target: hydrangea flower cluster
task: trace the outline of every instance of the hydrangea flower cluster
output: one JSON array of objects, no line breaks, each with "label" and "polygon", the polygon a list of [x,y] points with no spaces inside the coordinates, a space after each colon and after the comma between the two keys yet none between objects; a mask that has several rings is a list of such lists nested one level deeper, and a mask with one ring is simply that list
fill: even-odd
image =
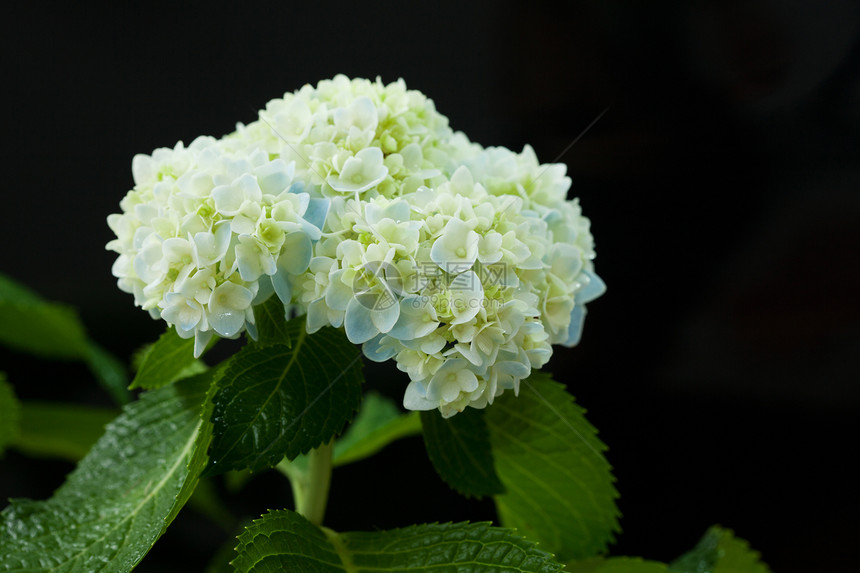
[{"label": "hydrangea flower cluster", "polygon": [[107,219],[118,238],[107,245],[120,255],[112,269],[121,289],[134,294],[136,303],[175,327],[182,337],[196,337],[195,352],[200,354],[213,334],[233,338],[245,331],[255,337],[253,306],[274,295],[280,298],[287,314],[305,315],[308,333],[326,326],[340,327],[371,361],[395,360],[399,369],[410,375],[403,406],[415,410],[439,409],[447,418],[469,406],[483,408],[506,390],[518,391],[520,381],[549,360],[553,344],[574,345],[580,338],[586,305],[606,289],[593,270],[593,239],[577,202],[566,199],[571,182],[563,165],[541,165],[530,147],[517,154],[505,148],[484,148],[450,129],[447,120],[421,92],[407,90],[403,80],[389,84],[339,76],[269,102],[256,121],[221,139],[198,138],[187,148],[161,149],[133,161],[135,187],[121,203],[122,212]]}]

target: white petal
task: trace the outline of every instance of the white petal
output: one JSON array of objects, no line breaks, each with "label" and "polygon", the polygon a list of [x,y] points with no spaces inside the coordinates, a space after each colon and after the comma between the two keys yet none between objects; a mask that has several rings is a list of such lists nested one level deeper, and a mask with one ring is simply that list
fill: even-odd
[{"label": "white petal", "polygon": [[267,164],[256,169],[256,173],[258,184],[263,193],[274,195],[278,194],[288,187],[292,179],[294,168],[294,163],[287,164],[283,159],[278,158]]},{"label": "white petal", "polygon": [[458,374],[458,383],[462,391],[467,392],[474,392],[478,387],[478,381],[476,375],[470,369],[462,369]]},{"label": "white petal", "polygon": [[461,324],[467,322],[476,316],[481,309],[484,300],[484,293],[482,284],[479,277],[471,270],[457,276],[452,282],[449,288],[451,296],[451,308],[455,318],[450,324]]},{"label": "white petal", "polygon": [[443,402],[448,403],[455,401],[460,396],[461,388],[457,380],[450,380],[440,385],[440,397]]},{"label": "white petal", "polygon": [[306,319],[306,329],[309,334],[313,334],[329,323],[328,318],[328,310],[324,298],[320,298],[313,301],[308,305]]},{"label": "white petal", "polygon": [[134,181],[136,185],[142,185],[148,182],[155,177],[155,163],[150,156],[142,154],[138,154],[133,157],[132,164],[132,172]]},{"label": "white petal", "polygon": [[373,187],[382,181],[388,174],[388,168],[384,165],[382,151],[377,147],[369,147],[361,150],[353,156],[346,160],[338,176],[329,176],[326,181],[335,191],[347,193],[358,193]]},{"label": "white petal", "polygon": [[461,166],[451,175],[451,187],[453,192],[459,195],[470,195],[474,188],[474,181],[471,171],[465,166]]},{"label": "white petal", "polygon": [[253,294],[249,289],[228,281],[219,286],[214,290],[209,303],[209,322],[218,334],[224,337],[231,337],[240,332],[245,322],[245,309],[248,308],[253,299]]},{"label": "white petal", "polygon": [[249,173],[245,173],[236,180],[232,184],[242,190],[244,199],[257,204],[262,198],[262,192],[255,177]]},{"label": "white petal", "polygon": [[168,238],[162,243],[163,255],[166,260],[171,263],[180,262],[187,258],[189,262],[191,261],[192,246],[187,240],[180,238]]},{"label": "white petal", "polygon": [[161,317],[170,324],[176,325],[178,329],[186,331],[193,331],[199,323],[202,317],[202,310],[196,302],[189,301],[179,294],[171,293],[165,297],[168,305],[161,313]]},{"label": "white petal", "polygon": [[492,231],[479,239],[478,260],[483,264],[492,264],[498,262],[502,257],[501,247],[502,237],[498,232]]},{"label": "white petal", "polygon": [[243,235],[239,237],[239,244],[236,245],[235,250],[236,258],[240,275],[243,280],[249,282],[256,281],[262,274],[274,274],[275,270],[275,262],[272,256],[264,246],[260,244],[255,238],[247,235]]},{"label": "white petal", "polygon": [[453,218],[448,221],[442,234],[433,244],[430,255],[431,259],[445,271],[454,274],[465,271],[473,265],[477,257],[480,237],[476,232],[472,231],[470,226],[459,219]]},{"label": "white petal", "polygon": [[192,243],[192,259],[195,265],[201,268],[208,266],[217,260],[215,256],[216,250],[216,238],[214,234],[210,232],[198,232],[193,236]]},{"label": "white petal", "polygon": [[241,190],[231,185],[222,185],[215,187],[212,191],[212,196],[215,202],[216,209],[219,213],[230,216],[235,215],[241,207],[244,200],[244,196]]},{"label": "white petal", "polygon": [[411,340],[423,337],[435,331],[439,324],[436,318],[436,310],[426,297],[414,296],[406,296],[399,302],[400,314],[396,324],[390,331],[389,335],[399,340]]}]

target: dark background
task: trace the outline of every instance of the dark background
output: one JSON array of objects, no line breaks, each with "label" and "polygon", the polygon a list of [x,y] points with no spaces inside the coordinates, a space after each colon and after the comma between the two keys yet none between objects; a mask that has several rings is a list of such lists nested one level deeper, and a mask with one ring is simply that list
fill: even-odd
[{"label": "dark background", "polygon": [[[463,2],[368,4],[278,3],[276,8],[237,4],[227,8],[178,6],[100,11],[71,3],[58,8],[18,4],[4,16],[2,43],[4,118],[0,269],[47,297],[77,305],[93,337],[123,359],[163,330],[114,286],[105,220],[131,185],[131,157],[201,135],[224,135],[239,121],[250,123],[267,100],[338,73],[393,81],[399,77],[432,97],[454,127],[483,145],[534,146],[542,161],[552,162],[605,107],[608,112],[563,157],[597,241],[596,267],[610,290],[591,306],[582,344],[572,350],[558,349],[550,365],[599,427],[617,476],[624,531],[611,552],[669,560],[692,546],[710,523],[724,524],[752,542],[776,572],[851,571],[860,530],[854,463],[860,403],[860,271],[860,153],[860,9],[853,1],[643,2],[569,2],[565,8],[505,2],[482,5]],[[380,457],[335,471],[327,525],[340,530],[395,527],[413,522],[494,518],[492,504],[457,498],[434,475],[418,438],[391,446]],[[41,364],[2,350],[0,362],[21,397],[105,404],[109,401],[81,366]],[[187,509],[141,565],[140,571],[194,571],[230,534]],[[30,460],[11,452],[2,462],[0,497],[47,497],[72,467],[65,463]],[[288,486],[278,475],[263,475],[240,496],[226,495],[231,512],[244,519],[291,503]],[[407,379],[393,368],[368,369],[368,384],[398,397]]]}]

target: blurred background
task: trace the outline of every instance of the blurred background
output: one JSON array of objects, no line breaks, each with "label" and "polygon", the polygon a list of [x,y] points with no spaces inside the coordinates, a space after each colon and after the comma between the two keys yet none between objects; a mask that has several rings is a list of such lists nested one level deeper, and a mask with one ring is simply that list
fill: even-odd
[{"label": "blurred background", "polygon": [[[709,524],[720,522],[751,542],[776,572],[853,571],[860,502],[853,467],[860,410],[860,65],[860,5],[848,0],[700,0],[691,2],[575,1],[558,6],[505,1],[486,4],[464,2],[238,5],[225,9],[179,5],[138,11],[121,4],[105,12],[70,3],[50,8],[20,2],[6,12],[0,41],[5,102],[0,270],[50,298],[76,305],[93,338],[124,359],[164,330],[115,286],[106,219],[132,184],[131,157],[203,135],[221,136],[250,121],[268,100],[338,73],[393,81],[400,77],[432,98],[454,127],[482,145],[533,146],[542,162],[565,162],[597,241],[596,269],[609,286],[606,296],[591,304],[583,341],[575,350],[558,349],[549,367],[586,408],[606,443],[618,482],[623,531],[611,552],[668,561],[694,545]],[[337,530],[391,528],[413,522],[494,519],[492,503],[460,499],[437,478],[417,437],[394,445],[377,458],[335,471],[327,524]],[[22,398],[108,404],[110,400],[81,365],[42,363],[0,349],[0,365]],[[232,533],[187,509],[141,565],[139,571],[195,571]],[[28,459],[12,451],[0,463],[0,497],[48,497],[73,465]],[[222,493],[236,518],[254,518],[269,508],[292,506],[289,487],[279,475],[262,475],[241,495]],[[407,379],[393,367],[368,368],[368,385],[398,399]],[[574,146],[561,153],[605,109],[609,109]]]}]

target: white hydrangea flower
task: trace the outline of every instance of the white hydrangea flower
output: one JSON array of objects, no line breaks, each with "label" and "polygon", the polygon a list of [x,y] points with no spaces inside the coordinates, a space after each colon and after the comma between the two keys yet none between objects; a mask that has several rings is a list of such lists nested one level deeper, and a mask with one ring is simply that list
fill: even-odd
[{"label": "white hydrangea flower", "polygon": [[468,223],[456,218],[450,218],[439,236],[434,242],[430,252],[430,257],[440,268],[449,272],[457,272],[457,269],[468,269],[472,267],[477,259],[481,238]]},{"label": "white hydrangea flower", "polygon": [[581,335],[586,305],[606,289],[593,270],[593,240],[578,203],[566,198],[571,182],[563,165],[541,165],[530,146],[518,153],[499,147],[484,148],[452,130],[430,100],[399,81],[390,84],[336,76],[269,102],[256,121],[219,140],[205,137],[133,159],[134,188],[121,203],[122,212],[107,219],[118,238],[107,245],[119,255],[112,269],[121,289],[134,294],[136,303],[176,327],[180,336],[195,336],[198,355],[214,333],[225,338],[255,333],[253,307],[273,294],[295,313],[305,315],[308,333],[329,325],[341,329],[373,361],[393,360],[409,376],[403,403],[409,409],[438,409],[447,418],[468,407],[484,408],[550,359],[553,344],[576,345]]},{"label": "white hydrangea flower", "polygon": [[388,169],[384,164],[382,150],[376,147],[370,147],[363,149],[351,157],[346,158],[337,175],[329,175],[326,181],[333,190],[342,193],[360,193],[378,185],[388,174]]},{"label": "white hydrangea flower", "polygon": [[[254,326],[252,303],[262,286],[270,292],[273,279],[288,282],[281,274],[305,272],[311,256],[310,236],[319,237],[321,231],[303,219],[312,198],[293,182],[294,166],[278,158],[272,159],[259,147],[236,150],[216,139],[200,137],[187,148],[180,143],[173,149],[158,149],[150,156],[137,155],[132,165],[136,187],[121,201],[122,214],[111,215],[107,221],[118,237],[106,246],[120,255],[112,270],[123,290],[134,293],[136,303],[175,327],[182,337],[196,336],[195,352],[199,355],[214,332],[229,339]],[[308,248],[284,248],[305,243]]]}]

